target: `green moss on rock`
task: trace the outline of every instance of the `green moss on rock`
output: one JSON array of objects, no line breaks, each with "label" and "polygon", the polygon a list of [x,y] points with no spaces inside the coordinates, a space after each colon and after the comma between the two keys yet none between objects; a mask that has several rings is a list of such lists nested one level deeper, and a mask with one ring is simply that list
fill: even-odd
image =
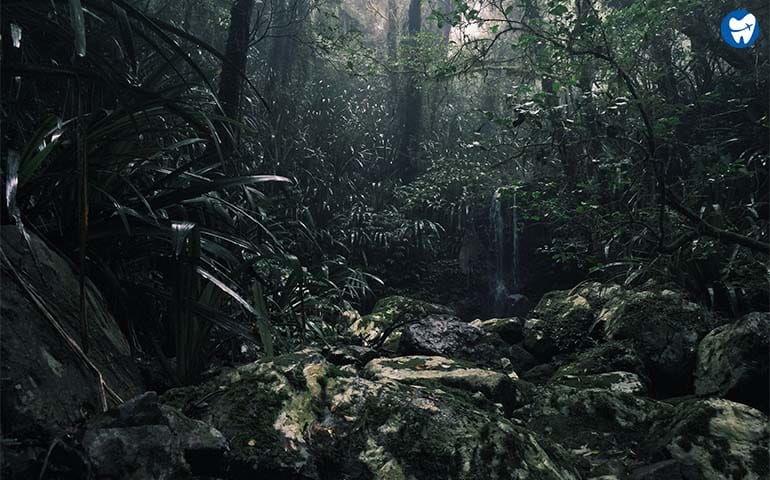
[{"label": "green moss on rock", "polygon": [[[578,476],[566,460],[552,457],[535,434],[513,425],[495,409],[481,407],[472,393],[437,382],[415,385],[384,379],[375,380],[346,375],[329,365],[313,351],[304,351],[297,355],[280,357],[271,362],[258,362],[228,371],[202,385],[169,391],[163,398],[170,403],[189,406],[204,398],[192,413],[220,430],[230,442],[234,459],[268,478],[278,472],[310,479],[331,478],[381,478],[394,480],[424,478],[455,478],[464,480],[525,478],[548,480],[576,480]],[[427,367],[426,361],[414,359],[409,364],[415,369]]]},{"label": "green moss on rock", "polygon": [[676,459],[683,463],[697,466],[706,480],[728,479],[733,480],[755,480],[769,478],[767,449],[770,438],[768,431],[768,419],[764,414],[748,406],[722,399],[691,400],[680,403],[670,416],[656,423],[650,436],[652,442],[665,449]]},{"label": "green moss on rock", "polygon": [[639,376],[643,383],[648,384],[648,374],[633,342],[628,340],[622,341],[612,341],[599,345],[580,354],[572,361],[560,367],[554,375],[554,381],[558,381],[559,377],[567,375],[573,376],[596,375],[616,371],[623,371],[633,373]]},{"label": "green moss on rock", "polygon": [[[390,296],[379,300],[375,305],[371,313],[355,320],[349,327],[350,334],[369,344],[374,344],[382,340],[381,336],[389,331],[395,325],[404,325],[421,319],[432,314],[454,314],[453,310],[448,307],[402,296]],[[397,337],[401,332],[394,332],[390,335],[394,340],[387,346],[391,349],[397,349]]]}]

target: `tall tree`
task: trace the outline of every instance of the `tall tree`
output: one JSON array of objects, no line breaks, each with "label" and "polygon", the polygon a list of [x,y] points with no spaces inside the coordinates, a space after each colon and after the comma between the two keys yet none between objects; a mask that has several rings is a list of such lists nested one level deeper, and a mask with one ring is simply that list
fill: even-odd
[{"label": "tall tree", "polygon": [[416,174],[416,164],[415,157],[419,142],[422,119],[422,94],[416,69],[416,53],[418,45],[417,37],[421,30],[421,0],[410,0],[407,22],[407,38],[402,42],[406,49],[406,60],[404,80],[404,91],[400,111],[400,123],[401,129],[399,143],[399,174],[403,180],[408,181],[414,178]]},{"label": "tall tree", "polygon": [[[254,0],[235,0],[231,12],[231,18],[219,86],[219,97],[225,116],[236,121],[240,120],[241,112],[241,102],[243,87],[243,82],[248,56],[251,19],[254,7]],[[232,174],[236,169],[230,158],[238,144],[239,130],[236,125],[232,124],[220,124],[219,133],[222,140],[222,155]]]}]

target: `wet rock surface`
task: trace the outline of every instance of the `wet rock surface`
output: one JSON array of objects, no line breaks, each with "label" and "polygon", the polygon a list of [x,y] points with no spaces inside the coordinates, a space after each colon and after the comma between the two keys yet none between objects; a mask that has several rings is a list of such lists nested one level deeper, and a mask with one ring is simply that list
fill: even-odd
[{"label": "wet rock surface", "polygon": [[446,388],[462,390],[471,394],[480,393],[492,402],[500,404],[509,413],[515,406],[519,406],[525,402],[510,376],[497,372],[471,366],[442,357],[418,356],[399,357],[373,360],[367,364],[362,372],[363,376],[377,380],[392,380],[408,384],[421,385],[431,388]]},{"label": "wet rock surface", "polygon": [[[369,316],[350,315],[350,325],[359,343],[306,349],[209,373],[200,384],[170,390],[159,397],[150,391],[102,414],[89,414],[51,449],[47,467],[54,478],[91,478],[352,479],[418,480],[447,479],[579,479],[698,480],[767,478],[767,415],[751,406],[755,400],[735,394],[766,374],[766,362],[755,353],[766,347],[766,315],[755,314],[715,328],[713,320],[674,292],[629,290],[595,283],[551,295],[527,318],[502,318],[463,323],[445,307],[400,297],[386,298]],[[17,448],[4,457],[3,474],[14,473],[17,478],[37,478],[52,439],[42,437],[37,445]],[[673,397],[669,379],[676,374],[690,378]],[[648,334],[645,322],[664,333]],[[585,339],[570,339],[580,331]],[[664,361],[682,361],[667,367]]]},{"label": "wet rock surface", "polygon": [[741,479],[750,480],[767,478],[770,473],[768,453],[768,443],[770,439],[768,432],[768,419],[764,414],[748,406],[722,399],[686,401],[676,407],[670,416],[658,421],[652,430],[651,438],[675,459],[686,465],[695,466],[705,480],[730,479]]},{"label": "wet rock surface", "polygon": [[695,351],[699,341],[713,328],[717,325],[718,320],[698,305],[685,299],[681,294],[668,290],[660,291],[625,291],[608,300],[597,316],[609,340],[628,340],[634,344],[655,386],[657,395],[682,394],[691,389],[695,362]]},{"label": "wet rock surface", "polygon": [[104,402],[130,398],[144,391],[143,381],[133,361],[130,347],[115,318],[111,315],[101,294],[88,281],[86,286],[89,315],[89,335],[90,351],[87,357],[82,351],[79,324],[79,278],[66,259],[51,249],[38,237],[29,231],[26,236],[15,226],[1,226],[0,230],[2,249],[2,285],[0,299],[0,316],[2,320],[1,365],[2,379],[3,435],[11,438],[33,434],[51,435],[59,434],[74,422],[82,420],[86,415],[101,412]]},{"label": "wet rock surface", "polygon": [[488,368],[507,371],[513,370],[523,371],[535,365],[537,361],[528,351],[518,344],[510,344],[502,339],[498,333],[485,330],[471,323],[465,323],[455,317],[446,315],[430,315],[425,318],[406,327],[401,338],[398,351],[404,355],[434,355],[466,360]]},{"label": "wet rock surface", "polygon": [[770,381],[770,356],[768,352],[770,345],[770,313],[754,313],[745,316],[735,323],[719,327],[710,332],[698,345],[695,375],[695,392],[700,395],[716,395],[747,404],[767,413],[770,409],[769,389]]},{"label": "wet rock surface", "polygon": [[615,475],[625,479],[635,464],[644,458],[644,450],[647,433],[657,418],[668,413],[673,407],[664,403],[639,397],[635,395],[603,388],[578,388],[561,385],[550,385],[537,388],[530,404],[514,412],[514,417],[519,419],[531,429],[558,442],[580,460],[579,467],[587,477]]},{"label": "wet rock surface", "polygon": [[353,315],[348,330],[352,336],[371,346],[380,346],[384,344],[394,351],[398,346],[398,340],[401,334],[402,327],[432,314],[454,315],[454,311],[449,307],[400,296],[391,296],[379,300],[375,305],[371,313],[365,316]]},{"label": "wet rock surface", "polygon": [[487,333],[499,335],[501,339],[510,344],[516,344],[523,340],[523,334],[525,319],[520,317],[512,317],[508,318],[496,318],[485,320],[476,319],[470,325],[483,329]]},{"label": "wet rock surface", "polygon": [[647,389],[641,378],[636,374],[628,372],[617,371],[590,375],[560,375],[552,382],[577,388],[597,388],[609,390],[613,392],[643,395],[647,393]]},{"label": "wet rock surface", "polygon": [[[466,389],[449,387],[441,381],[431,382],[446,372],[444,359],[406,359],[367,365],[369,378],[347,374],[335,368],[311,350],[233,369],[205,385],[170,391],[163,398],[176,406],[185,405],[196,398],[216,392],[196,416],[219,428],[230,442],[238,470],[284,478],[512,478],[516,475],[547,479],[579,479],[561,449],[531,432],[513,424],[494,408],[486,408]],[[458,378],[483,390],[508,381],[491,373],[461,371]]]}]

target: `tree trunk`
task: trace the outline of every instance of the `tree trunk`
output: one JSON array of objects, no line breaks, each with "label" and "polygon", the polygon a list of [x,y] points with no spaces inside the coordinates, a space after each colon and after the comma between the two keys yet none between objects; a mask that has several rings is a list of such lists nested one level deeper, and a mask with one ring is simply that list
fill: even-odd
[{"label": "tree trunk", "polygon": [[[240,121],[241,111],[241,100],[243,88],[243,78],[245,74],[248,55],[250,25],[254,4],[253,0],[235,0],[231,12],[231,19],[225,53],[219,85],[219,97],[225,116],[236,121]],[[230,158],[238,144],[239,130],[234,124],[221,123],[218,133],[222,142],[221,152],[230,173],[236,173],[237,170]]]},{"label": "tree trunk", "polygon": [[416,163],[415,158],[419,142],[422,119],[422,94],[417,75],[415,61],[417,42],[417,35],[421,30],[421,0],[411,0],[408,12],[407,31],[408,35],[403,44],[411,50],[406,56],[407,63],[405,66],[406,72],[404,76],[404,91],[400,111],[401,138],[399,140],[399,152],[398,173],[403,181],[411,181],[416,175]]}]

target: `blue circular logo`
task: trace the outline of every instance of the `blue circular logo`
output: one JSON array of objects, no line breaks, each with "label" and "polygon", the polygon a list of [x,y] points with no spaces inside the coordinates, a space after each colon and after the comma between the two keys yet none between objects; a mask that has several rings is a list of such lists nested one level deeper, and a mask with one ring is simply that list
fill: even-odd
[{"label": "blue circular logo", "polygon": [[757,18],[749,12],[741,9],[732,11],[723,18],[721,25],[721,34],[724,41],[733,48],[746,48],[752,46],[758,37],[759,33],[759,26]]}]

